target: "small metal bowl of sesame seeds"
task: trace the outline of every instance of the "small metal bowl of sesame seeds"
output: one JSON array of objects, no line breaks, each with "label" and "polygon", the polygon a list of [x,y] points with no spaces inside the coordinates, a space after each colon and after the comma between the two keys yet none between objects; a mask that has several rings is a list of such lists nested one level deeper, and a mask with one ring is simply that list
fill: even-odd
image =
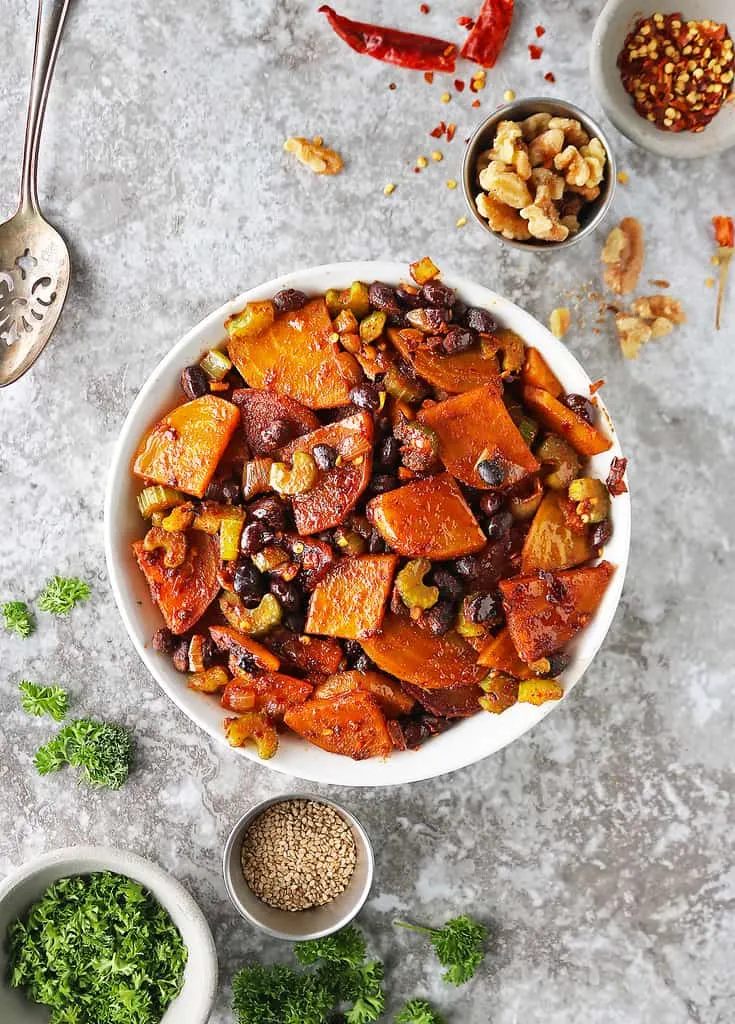
[{"label": "small metal bowl of sesame seeds", "polygon": [[223,860],[224,881],[230,899],[241,916],[273,937],[294,941],[303,941],[328,935],[342,928],[356,916],[366,901],[374,877],[374,858],[372,845],[365,829],[355,816],[332,800],[308,794],[292,794],[265,800],[252,807],[235,825],[226,844]]}]

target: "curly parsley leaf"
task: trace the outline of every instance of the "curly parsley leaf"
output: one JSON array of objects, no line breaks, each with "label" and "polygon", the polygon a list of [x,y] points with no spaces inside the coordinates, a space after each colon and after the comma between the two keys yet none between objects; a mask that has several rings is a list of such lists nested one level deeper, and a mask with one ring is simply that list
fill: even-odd
[{"label": "curly parsley leaf", "polygon": [[444,1019],[437,1011],[436,1012],[426,1000],[415,999],[409,1001],[395,1019],[394,1024],[445,1024]]},{"label": "curly parsley leaf", "polygon": [[237,1017],[238,1024],[322,1024],[334,1005],[331,993],[321,985],[316,975],[300,973],[284,965],[265,966],[260,964],[252,964],[240,970],[233,980],[233,1010]]},{"label": "curly parsley leaf", "polygon": [[422,932],[428,935],[440,962],[446,969],[443,975],[444,982],[455,985],[463,984],[472,978],[485,956],[485,945],[488,933],[486,927],[465,914],[449,920],[440,930],[419,926],[395,920],[394,925],[416,931]]},{"label": "curly parsley leaf", "polygon": [[53,1024],[158,1024],[182,986],[188,951],[170,917],[150,893],[134,880],[108,872],[60,879],[50,887],[24,917],[15,921],[8,930],[10,985],[24,989],[28,1000],[49,1007]]},{"label": "curly parsley leaf", "polygon": [[43,591],[39,597],[38,606],[40,610],[56,615],[65,615],[79,603],[88,599],[91,593],[89,584],[78,578],[53,576],[47,583]]},{"label": "curly parsley leaf", "polygon": [[95,786],[103,786],[117,791],[127,780],[132,758],[132,742],[130,732],[124,726],[87,719],[79,719],[63,727],[55,737],[36,752],[34,763],[41,776],[59,770],[66,764],[80,768],[83,781]]},{"label": "curly parsley leaf", "polygon": [[21,696],[21,702],[23,709],[26,713],[38,717],[48,713],[56,722],[62,721],[68,711],[68,693],[59,686],[43,686],[35,684],[27,680],[22,680],[19,684],[19,689]]},{"label": "curly parsley leaf", "polygon": [[35,626],[29,609],[26,603],[21,601],[10,601],[2,604],[1,608],[5,627],[7,630],[15,632],[23,638],[27,638],[35,631]]},{"label": "curly parsley leaf", "polygon": [[331,963],[343,963],[355,966],[359,965],[364,961],[366,954],[366,942],[361,932],[354,926],[350,925],[342,929],[337,933],[320,939],[310,940],[298,943],[295,949],[295,957],[302,965],[311,965],[321,959]]}]

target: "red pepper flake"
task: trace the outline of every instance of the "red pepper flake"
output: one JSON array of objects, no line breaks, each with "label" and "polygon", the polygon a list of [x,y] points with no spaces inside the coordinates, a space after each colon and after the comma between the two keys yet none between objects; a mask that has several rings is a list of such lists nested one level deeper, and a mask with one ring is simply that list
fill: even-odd
[{"label": "red pepper flake", "polygon": [[428,84],[432,84],[434,79],[434,75],[432,71],[424,72],[424,79]]},{"label": "red pepper flake", "polygon": [[415,172],[413,173],[419,174],[421,170],[418,166],[414,166],[413,171]]},{"label": "red pepper flake", "polygon": [[470,17],[466,16],[462,16],[457,18],[457,26],[470,30],[474,27],[475,21]]},{"label": "red pepper flake", "polygon": [[484,0],[482,7],[461,49],[461,56],[486,68],[492,68],[496,63],[502,51],[511,27],[514,10],[514,0]]},{"label": "red pepper flake", "polygon": [[555,83],[556,79],[554,74],[552,73],[554,72],[547,72],[544,76],[545,81],[549,82],[550,83]]},{"label": "red pepper flake", "polygon": [[590,396],[594,396],[605,384],[605,379],[598,379],[597,381],[593,382],[590,386],[589,390]]},{"label": "red pepper flake", "polygon": [[539,39],[546,33],[545,27],[541,25],[537,25],[535,29],[536,35]]},{"label": "red pepper flake", "polygon": [[405,68],[426,71],[455,72],[457,47],[449,41],[372,24],[354,21],[339,14],[327,5],[322,5],[318,11],[325,14],[332,29],[356,52]]},{"label": "red pepper flake", "polygon": [[419,8],[420,12],[425,15],[429,13],[430,12],[430,8],[428,4],[424,3],[422,3]]},{"label": "red pepper flake", "polygon": [[609,474],[606,481],[607,488],[611,495],[618,496],[629,491],[623,479],[627,466],[627,459],[615,457],[611,461]]},{"label": "red pepper flake", "polygon": [[477,99],[472,102],[471,106],[474,108],[479,108],[481,104],[479,99]]},{"label": "red pepper flake", "polygon": [[439,125],[433,129],[429,133],[432,138],[441,138],[445,134],[447,127],[445,122],[441,121]]},{"label": "red pepper flake", "polygon": [[539,60],[543,53],[543,48],[535,44],[529,44],[528,48],[531,60]]},{"label": "red pepper flake", "polygon": [[731,217],[719,215],[712,218],[712,221],[715,233],[715,239],[718,246],[731,248],[735,247],[735,223]]},{"label": "red pepper flake", "polygon": [[465,87],[465,81],[458,79],[454,81],[454,86],[457,92],[462,93]]},{"label": "red pepper flake", "polygon": [[456,130],[456,124],[452,123],[447,125],[446,134],[446,138],[447,142],[451,142],[455,136]]},{"label": "red pepper flake", "polygon": [[391,90],[395,90],[397,87],[396,83],[395,82],[391,82],[388,87],[390,91]]}]

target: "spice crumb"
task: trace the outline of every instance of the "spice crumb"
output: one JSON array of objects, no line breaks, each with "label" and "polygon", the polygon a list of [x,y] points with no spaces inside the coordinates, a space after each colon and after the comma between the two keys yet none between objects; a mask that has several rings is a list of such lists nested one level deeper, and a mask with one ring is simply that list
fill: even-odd
[{"label": "spice crumb", "polygon": [[358,851],[350,827],[337,811],[328,805],[309,800],[286,800],[269,807],[250,825],[243,840],[241,862],[244,878],[253,893],[266,903],[278,909],[296,912],[329,903],[346,890],[355,869]]},{"label": "spice crumb", "polygon": [[460,228],[464,227],[467,223],[467,218],[463,216],[459,218],[456,222],[456,228]]},{"label": "spice crumb", "polygon": [[450,93],[446,92],[444,92],[441,97],[441,102],[446,104],[450,102],[451,98],[451,97]]},{"label": "spice crumb", "polygon": [[511,89],[507,89],[504,93],[503,97],[505,102],[512,102],[516,97],[516,93]]},{"label": "spice crumb", "polygon": [[387,196],[391,195],[396,189],[396,185],[393,183],[387,183],[383,189],[383,195]]},{"label": "spice crumb", "polygon": [[626,184],[629,180],[629,176],[627,172],[621,170],[617,174],[617,181],[621,184]]},{"label": "spice crumb", "polygon": [[453,190],[457,188],[457,181],[453,179],[449,179],[446,183],[447,187],[451,190]]}]

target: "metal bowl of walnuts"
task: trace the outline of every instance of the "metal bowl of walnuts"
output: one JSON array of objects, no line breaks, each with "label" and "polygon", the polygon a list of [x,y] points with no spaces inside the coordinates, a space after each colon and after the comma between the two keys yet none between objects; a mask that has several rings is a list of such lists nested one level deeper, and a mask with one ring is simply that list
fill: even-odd
[{"label": "metal bowl of walnuts", "polygon": [[557,99],[532,97],[514,101],[500,108],[479,125],[468,142],[464,157],[462,174],[465,197],[474,217],[485,230],[499,241],[517,248],[539,252],[553,251],[573,245],[596,228],[605,216],[612,202],[616,185],[615,160],[607,137],[595,120],[574,105]]}]

